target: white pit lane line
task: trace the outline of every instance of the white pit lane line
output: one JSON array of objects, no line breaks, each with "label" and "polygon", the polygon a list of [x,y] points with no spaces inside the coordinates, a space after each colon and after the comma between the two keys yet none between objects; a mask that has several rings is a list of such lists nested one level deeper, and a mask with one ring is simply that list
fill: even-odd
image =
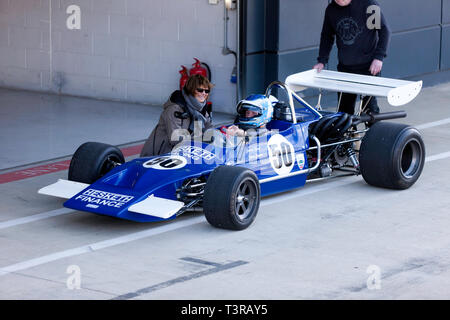
[{"label": "white pit lane line", "polygon": [[421,130],[436,127],[442,125],[450,124],[450,118],[446,118],[438,121],[431,122],[416,126],[414,127],[417,128],[419,130]]},{"label": "white pit lane line", "polygon": [[33,222],[49,218],[67,214],[76,212],[72,209],[65,208],[62,208],[58,209],[42,213],[29,216],[12,220],[4,221],[5,222],[0,222],[0,230],[3,229]]},{"label": "white pit lane line", "polygon": [[450,157],[450,152],[445,152],[443,153],[434,155],[426,157],[425,163],[434,161],[445,159]]}]

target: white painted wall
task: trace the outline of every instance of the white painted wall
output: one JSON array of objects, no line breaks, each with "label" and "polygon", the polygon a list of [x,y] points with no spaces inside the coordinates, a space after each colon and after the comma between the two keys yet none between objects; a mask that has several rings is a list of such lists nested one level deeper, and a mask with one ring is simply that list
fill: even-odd
[{"label": "white painted wall", "polygon": [[[221,55],[224,39],[223,0],[217,5],[211,5],[208,0],[0,0],[0,86],[97,98],[160,105],[166,101],[171,92],[178,88],[180,64],[190,67],[196,57],[208,64],[212,70],[212,80],[215,85],[211,98],[215,111],[235,113],[236,85],[229,81],[235,61],[234,55]],[[71,4],[81,8],[81,29],[68,30],[67,23],[69,16],[66,11]],[[236,11],[230,11],[228,47],[236,51]]]}]

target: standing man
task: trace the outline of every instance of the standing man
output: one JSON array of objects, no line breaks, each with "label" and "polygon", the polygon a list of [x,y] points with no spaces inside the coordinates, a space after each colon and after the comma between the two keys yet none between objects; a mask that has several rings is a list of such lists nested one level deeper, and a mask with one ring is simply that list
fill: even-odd
[{"label": "standing man", "polygon": [[[338,52],[338,62],[337,71],[365,75],[371,75],[375,76],[380,75],[390,38],[390,30],[376,0],[333,0],[326,8],[320,43],[318,62],[313,68],[320,72],[328,62],[330,53],[335,39],[337,44]],[[339,99],[339,111],[354,114],[354,108],[357,96],[354,94],[342,93]],[[379,108],[375,97],[364,97],[363,102],[363,106],[368,113],[379,113]]]}]

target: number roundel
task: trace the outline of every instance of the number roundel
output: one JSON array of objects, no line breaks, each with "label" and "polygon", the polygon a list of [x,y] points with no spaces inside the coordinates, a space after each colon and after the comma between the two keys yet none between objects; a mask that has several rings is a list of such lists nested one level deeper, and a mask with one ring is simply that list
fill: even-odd
[{"label": "number roundel", "polygon": [[168,156],[163,156],[151,159],[147,161],[142,165],[146,168],[150,168],[160,170],[173,170],[182,168],[187,164],[187,160],[184,157],[176,155],[172,155]]},{"label": "number roundel", "polygon": [[283,136],[279,134],[276,134],[271,137],[268,142],[268,149],[269,157],[271,165],[275,172],[279,175],[284,175],[289,174],[292,170],[294,166],[295,162],[295,150],[291,143]]}]

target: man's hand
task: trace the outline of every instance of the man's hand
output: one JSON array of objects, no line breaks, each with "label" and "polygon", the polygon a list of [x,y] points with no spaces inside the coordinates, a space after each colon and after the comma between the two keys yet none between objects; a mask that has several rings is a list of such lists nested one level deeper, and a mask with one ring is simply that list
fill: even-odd
[{"label": "man's hand", "polygon": [[382,66],[383,66],[383,62],[377,59],[374,59],[370,67],[370,73],[374,76],[381,72]]},{"label": "man's hand", "polygon": [[319,63],[315,65],[314,64],[313,69],[315,69],[318,71],[316,72],[320,72],[324,69],[324,65],[323,63]]}]

